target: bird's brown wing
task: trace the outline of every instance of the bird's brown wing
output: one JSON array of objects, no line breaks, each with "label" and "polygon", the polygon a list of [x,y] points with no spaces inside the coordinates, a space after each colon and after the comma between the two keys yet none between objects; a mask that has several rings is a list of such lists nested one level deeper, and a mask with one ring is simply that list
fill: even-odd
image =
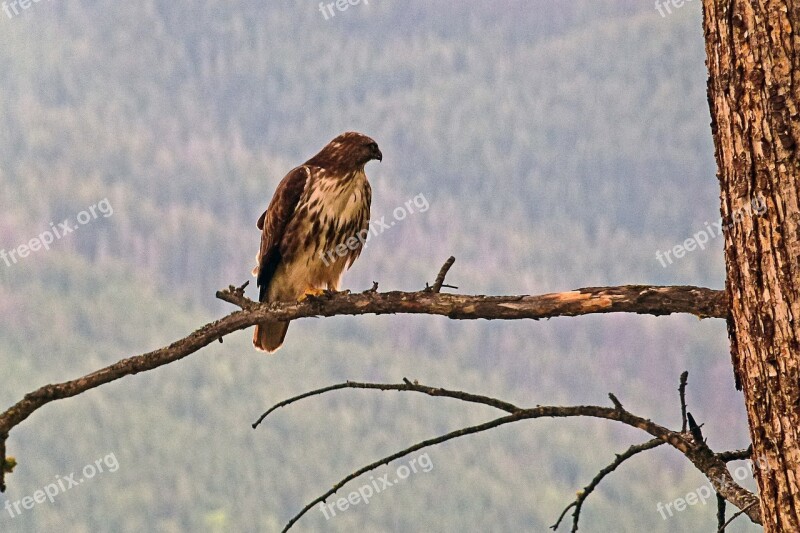
[{"label": "bird's brown wing", "polygon": [[260,289],[259,300],[265,301],[270,282],[281,260],[280,246],[285,230],[295,211],[310,175],[306,166],[300,166],[289,172],[280,182],[266,211],[262,214],[257,223],[257,227],[262,230],[262,234],[257,266],[254,272],[257,276],[257,284]]}]

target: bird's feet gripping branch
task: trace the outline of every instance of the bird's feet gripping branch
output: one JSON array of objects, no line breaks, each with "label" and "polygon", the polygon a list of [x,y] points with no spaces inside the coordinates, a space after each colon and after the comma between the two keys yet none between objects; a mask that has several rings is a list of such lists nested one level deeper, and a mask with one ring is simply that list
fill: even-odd
[{"label": "bird's feet gripping branch", "polygon": [[326,298],[329,299],[339,294],[346,295],[352,292],[349,290],[340,291],[328,289],[311,288],[306,290],[302,296],[297,300],[300,302],[317,300]]}]

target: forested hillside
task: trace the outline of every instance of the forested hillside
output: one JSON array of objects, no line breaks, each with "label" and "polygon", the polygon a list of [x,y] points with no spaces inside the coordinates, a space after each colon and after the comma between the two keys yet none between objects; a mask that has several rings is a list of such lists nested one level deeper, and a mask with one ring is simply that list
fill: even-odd
[{"label": "forested hillside", "polygon": [[[392,218],[395,209],[416,198],[427,204],[375,237],[343,282],[346,288],[416,289],[431,281],[447,255],[458,257],[447,279],[466,294],[533,294],[596,285],[639,283],[723,286],[722,242],[719,238],[664,267],[655,257],[719,219],[699,3],[693,2],[663,18],[649,3],[613,0],[561,2],[511,0],[472,4],[440,0],[372,1],[325,18],[314,1],[76,1],[37,2],[13,18],[0,13],[0,250],[9,251],[68,220],[76,229],[43,249],[0,264],[0,399],[4,408],[42,384],[74,378],[128,356],[163,346],[232,309],[214,298],[217,289],[249,280],[260,236],[255,224],[282,176],[344,130],[360,130],[378,140],[385,159],[366,167],[373,187],[373,218]],[[347,379],[398,382],[404,377],[433,385],[492,395],[523,405],[605,403],[611,390],[632,410],[669,426],[679,426],[678,375],[690,370],[689,405],[715,449],[745,447],[748,433],[741,398],[734,390],[724,322],[692,318],[611,315],[535,322],[454,322],[438,317],[357,317],[298,321],[276,357],[254,352],[247,330],[166,368],[124,379],[41,410],[10,435],[8,452],[20,461],[0,502],[22,498],[110,453],[120,466],[14,517],[0,508],[0,531],[254,531],[276,531],[310,500],[362,465],[425,438],[494,416],[493,412],[440,399],[388,393],[343,391],[284,409],[254,432],[249,425],[270,405],[294,394]],[[607,422],[555,420],[518,424],[427,450],[433,467],[330,519],[315,509],[297,525],[297,531],[545,531],[582,486],[617,453],[648,436]],[[696,505],[666,520],[655,509],[707,483],[682,457],[663,447],[620,468],[589,498],[583,512],[581,531],[708,531],[715,526],[715,504]],[[741,519],[729,531],[755,531]],[[371,481],[366,475],[344,493]],[[375,474],[393,473],[401,461]],[[80,219],[94,205],[97,216]]]}]

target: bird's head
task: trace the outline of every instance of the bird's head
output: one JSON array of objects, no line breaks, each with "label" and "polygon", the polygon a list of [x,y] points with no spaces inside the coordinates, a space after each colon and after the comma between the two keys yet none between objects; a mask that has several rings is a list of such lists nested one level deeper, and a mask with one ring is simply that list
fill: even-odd
[{"label": "bird's head", "polygon": [[306,164],[319,166],[325,168],[338,168],[344,170],[353,170],[363,168],[365,164],[372,160],[382,161],[382,153],[377,144],[372,138],[357,132],[346,132],[341,134],[328,143],[319,153],[309,160]]}]

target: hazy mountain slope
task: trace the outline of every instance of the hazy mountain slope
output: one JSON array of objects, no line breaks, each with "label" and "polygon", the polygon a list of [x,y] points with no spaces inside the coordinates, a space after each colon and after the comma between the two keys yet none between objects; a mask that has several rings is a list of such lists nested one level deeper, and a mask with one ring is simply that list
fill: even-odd
[{"label": "hazy mountain slope", "polygon": [[[427,205],[373,240],[344,283],[358,290],[378,279],[383,289],[422,287],[450,253],[458,257],[449,279],[469,293],[531,293],[590,285],[639,282],[723,285],[721,241],[664,269],[655,258],[718,216],[698,6],[691,4],[667,18],[632,2],[509,2],[469,5],[442,1],[395,4],[375,0],[326,20],[309,2],[146,2],[131,4],[98,1],[39,3],[15,20],[0,20],[0,186],[0,249],[8,250],[107,198],[114,214],[94,218],[61,240],[9,267],[0,261],[0,395],[7,406],[38,385],[77,376],[124,357],[166,344],[231,309],[213,300],[215,289],[248,279],[259,236],[254,225],[282,174],[343,129],[360,129],[380,140],[385,162],[370,165],[375,218],[388,218],[409,199],[424,198]],[[687,318],[604,316],[531,323],[464,323],[425,317],[371,317],[304,320],[293,326],[284,349],[274,358],[253,353],[246,331],[168,368],[122,380],[86,395],[42,409],[13,434],[8,445],[21,462],[4,497],[14,501],[112,452],[120,467],[12,519],[0,509],[2,531],[43,531],[68,523],[73,531],[273,531],[317,494],[360,465],[421,439],[495,415],[440,399],[362,392],[341,392],[283,410],[255,433],[248,425],[270,404],[311,388],[349,379],[420,382],[500,396],[520,404],[607,403],[606,392],[615,391],[629,408],[676,426],[676,380],[683,369],[691,370],[690,404],[715,448],[743,446],[748,436],[740,398],[733,390],[724,324]],[[314,509],[297,530],[543,531],[612,454],[646,437],[609,423],[540,420],[430,449],[432,468],[329,520]],[[664,521],[655,508],[706,483],[676,454],[664,449],[619,470],[586,505],[585,531],[684,531],[714,527],[714,508],[699,505]],[[367,475],[345,493],[371,481]]]}]

